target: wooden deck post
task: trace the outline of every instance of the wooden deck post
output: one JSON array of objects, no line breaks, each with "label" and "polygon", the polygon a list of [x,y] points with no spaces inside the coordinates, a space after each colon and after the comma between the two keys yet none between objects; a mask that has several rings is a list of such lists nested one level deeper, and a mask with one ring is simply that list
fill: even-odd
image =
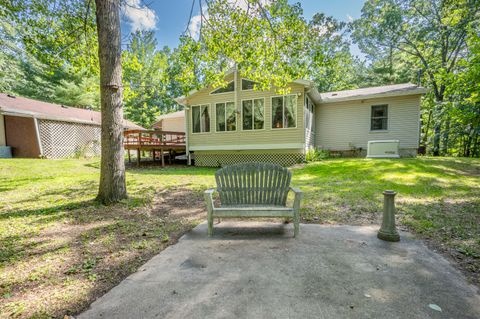
[{"label": "wooden deck post", "polygon": [[131,156],[130,149],[127,150],[128,156],[128,162],[131,163]]},{"label": "wooden deck post", "polygon": [[137,166],[140,166],[140,162],[141,154],[140,148],[137,148]]},{"label": "wooden deck post", "polygon": [[171,166],[172,162],[172,151],[170,148],[169,153],[169,163]]},{"label": "wooden deck post", "polygon": [[161,159],[162,167],[166,166],[165,165],[164,154],[163,149],[164,148],[160,149],[161,155]]},{"label": "wooden deck post", "polygon": [[155,152],[157,152],[153,149],[152,149],[151,153],[152,155],[152,159],[154,163],[155,161]]}]

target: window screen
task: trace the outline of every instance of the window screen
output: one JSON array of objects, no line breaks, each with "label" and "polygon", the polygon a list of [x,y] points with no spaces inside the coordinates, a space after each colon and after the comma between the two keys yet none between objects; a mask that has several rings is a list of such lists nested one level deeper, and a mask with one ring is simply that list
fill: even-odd
[{"label": "window screen", "polygon": [[256,130],[264,128],[264,98],[260,99],[246,100],[242,101],[242,126],[243,130]]},{"label": "window screen", "polygon": [[242,90],[250,90],[254,89],[254,84],[255,86],[256,82],[244,79],[242,79]]},{"label": "window screen", "polygon": [[388,105],[373,105],[371,108],[371,129],[372,131],[379,130],[387,130],[388,128]]},{"label": "window screen", "polygon": [[210,94],[217,94],[221,93],[234,92],[234,82],[232,81],[228,83],[226,87],[221,87],[211,92]]},{"label": "window screen", "polygon": [[272,97],[272,128],[291,128],[296,127],[297,99],[297,95],[287,95],[289,96]]},{"label": "window screen", "polygon": [[210,130],[210,121],[209,106],[207,105],[199,105],[197,106],[192,106],[192,132],[195,133],[209,132]]},{"label": "window screen", "polygon": [[235,104],[232,102],[228,102],[224,103],[216,103],[216,132],[227,131],[236,131],[236,113]]}]

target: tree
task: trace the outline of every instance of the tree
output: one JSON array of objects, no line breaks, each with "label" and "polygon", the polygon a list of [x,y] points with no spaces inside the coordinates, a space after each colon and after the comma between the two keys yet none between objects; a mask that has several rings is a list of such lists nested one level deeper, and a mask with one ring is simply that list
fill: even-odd
[{"label": "tree", "polygon": [[358,76],[355,68],[358,62],[354,58],[350,52],[350,46],[345,35],[347,24],[339,21],[322,13],[316,13],[308,24],[309,34],[309,47],[310,53],[307,77],[313,80],[317,85],[317,89],[321,92],[333,91],[356,88],[360,84],[357,82]]},{"label": "tree", "polygon": [[[378,55],[394,60],[396,50],[402,52],[413,61],[418,68],[422,68],[424,76],[434,96],[435,105],[428,117],[434,120],[434,130],[433,155],[439,155],[442,124],[444,120],[444,114],[443,110],[449,75],[454,73],[459,59],[465,54],[465,45],[466,31],[469,25],[478,19],[480,3],[475,0],[411,0],[407,1],[399,0],[369,0],[363,5],[361,18],[353,23],[353,36],[364,52],[370,55]],[[444,139],[444,143],[448,143],[448,134]],[[449,121],[446,117],[445,121],[447,128]],[[389,64],[393,66],[393,62]]]},{"label": "tree", "polygon": [[60,1],[19,0],[14,2],[8,2],[0,7],[0,63],[2,67],[0,71],[0,90],[45,101],[81,107],[91,106],[95,108],[99,105],[98,84],[98,60],[91,51],[96,49],[95,19],[91,13],[93,5],[91,0],[80,1],[76,0]]},{"label": "tree", "polygon": [[157,50],[157,42],[153,31],[138,31],[133,33],[130,41],[122,55],[123,77],[124,87],[125,113],[127,118],[145,127],[149,127],[153,124],[160,113],[165,113],[174,109],[177,105],[172,98],[176,97],[169,94],[169,85],[171,81],[169,70],[170,51],[167,47],[161,50]]},{"label": "tree", "polygon": [[274,1],[254,0],[235,1],[219,0],[207,2],[209,7],[204,11],[200,5],[199,34],[185,33],[181,38],[178,63],[180,71],[177,79],[184,84],[184,93],[210,84],[216,87],[225,85],[224,74],[234,66],[246,77],[256,82],[255,90],[268,90],[273,86],[281,93],[286,93],[288,83],[301,78],[309,78],[315,81],[320,90],[337,90],[355,87],[356,80],[351,71],[350,65],[354,60],[349,51],[349,45],[343,35],[346,25],[322,14],[316,14],[309,23],[303,16],[303,11],[299,3],[290,5],[287,0]]},{"label": "tree", "polygon": [[102,120],[101,125],[101,166],[99,190],[97,199],[105,204],[117,202],[127,197],[125,177],[125,166],[124,159],[123,136],[122,77],[120,21],[119,11],[120,7],[119,0],[96,0],[96,17],[98,37],[98,55],[100,66],[100,89]]},{"label": "tree", "polygon": [[185,83],[184,89],[185,93],[192,89],[212,84],[216,86],[226,85],[224,79],[226,72],[234,66],[246,77],[258,83],[255,88],[264,90],[269,88],[273,85],[279,88],[285,88],[287,84],[306,75],[308,63],[308,26],[302,16],[302,10],[299,4],[289,5],[287,0],[271,1],[239,1],[238,3],[226,0],[210,1],[206,12],[200,7],[200,33],[196,35],[186,34],[181,37],[179,49],[179,63],[181,70],[178,81]]}]

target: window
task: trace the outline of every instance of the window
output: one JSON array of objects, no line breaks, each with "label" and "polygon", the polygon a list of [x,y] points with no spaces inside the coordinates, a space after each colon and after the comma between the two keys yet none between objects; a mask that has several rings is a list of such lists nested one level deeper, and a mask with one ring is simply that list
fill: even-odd
[{"label": "window", "polygon": [[254,84],[255,86],[256,82],[245,79],[242,79],[242,90],[253,90],[254,88]]},{"label": "window", "polygon": [[216,132],[231,131],[236,131],[236,113],[235,104],[232,102],[228,102],[224,103],[216,103]]},{"label": "window", "polygon": [[246,100],[242,101],[242,130],[258,130],[264,128],[264,98],[260,99]]},{"label": "window", "polygon": [[235,87],[234,86],[234,81],[232,81],[228,83],[227,86],[223,87],[221,87],[211,92],[210,94],[216,94],[223,93],[234,92]]},{"label": "window", "polygon": [[208,104],[206,105],[191,106],[192,112],[192,131],[193,133],[197,133],[210,132],[210,121],[209,106]]},{"label": "window", "polygon": [[272,128],[291,128],[296,127],[297,98],[297,95],[287,95],[289,96],[272,97]]},{"label": "window", "polygon": [[371,108],[371,131],[382,130],[387,130],[388,128],[388,105],[373,105]]}]

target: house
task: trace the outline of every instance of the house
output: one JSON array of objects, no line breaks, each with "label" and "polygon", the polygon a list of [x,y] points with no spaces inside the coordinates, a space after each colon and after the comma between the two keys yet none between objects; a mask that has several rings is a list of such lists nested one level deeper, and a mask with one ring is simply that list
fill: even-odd
[{"label": "house", "polygon": [[[60,158],[85,155],[95,156],[100,154],[101,113],[91,110],[83,109],[48,103],[26,98],[0,93],[0,148],[7,146],[11,147],[13,157],[36,158],[42,157],[49,158]],[[130,121],[124,121],[125,128],[134,129],[144,129]]]},{"label": "house", "polygon": [[164,131],[185,132],[185,110],[175,112],[161,115],[157,118],[157,122],[152,125],[152,128]]},{"label": "house", "polygon": [[289,165],[305,160],[305,155],[308,149],[315,148],[351,155],[365,155],[369,141],[378,140],[399,140],[399,152],[401,156],[416,156],[419,144],[420,122],[420,100],[426,89],[409,83],[334,92],[319,93],[312,82],[298,79],[289,85],[290,92],[286,95],[279,95],[274,88],[269,91],[257,91],[253,89],[255,83],[242,77],[236,72],[232,71],[226,75],[227,86],[218,88],[207,87],[200,90],[191,91],[188,95],[177,98],[177,102],[185,107],[187,154],[194,158],[196,166],[220,166],[242,161],[261,161],[274,162],[284,165]]}]

